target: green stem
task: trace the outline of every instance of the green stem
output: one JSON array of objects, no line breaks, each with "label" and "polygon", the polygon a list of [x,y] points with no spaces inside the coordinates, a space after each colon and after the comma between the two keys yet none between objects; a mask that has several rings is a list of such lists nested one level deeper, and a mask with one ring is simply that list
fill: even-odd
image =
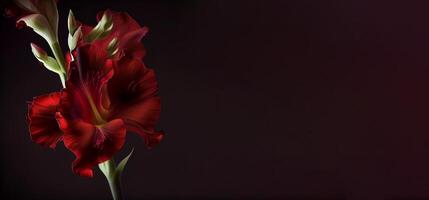
[{"label": "green stem", "polygon": [[116,173],[116,165],[113,159],[113,158],[99,165],[99,166],[105,175],[107,180],[108,180],[109,186],[112,194],[113,200],[122,200],[121,186],[120,179],[120,173]]},{"label": "green stem", "polygon": [[55,43],[50,44],[50,46],[55,58],[56,58],[57,62],[61,68],[62,73],[59,73],[60,78],[64,89],[65,87],[65,82],[66,78],[65,73],[66,75],[65,64],[65,59],[61,48],[58,42],[59,41],[53,42]]},{"label": "green stem", "polygon": [[66,88],[65,82],[66,80],[66,75],[63,73],[61,73],[59,74],[60,78],[63,88]]}]

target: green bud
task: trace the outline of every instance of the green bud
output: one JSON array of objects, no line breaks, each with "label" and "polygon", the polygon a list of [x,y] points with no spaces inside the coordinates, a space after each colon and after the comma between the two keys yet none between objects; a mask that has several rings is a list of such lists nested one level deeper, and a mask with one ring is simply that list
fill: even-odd
[{"label": "green bud", "polygon": [[54,44],[57,40],[57,38],[50,25],[46,18],[43,15],[39,14],[33,14],[26,16],[18,20],[18,24],[20,22],[24,22],[27,26],[31,27],[34,31],[45,39],[49,44]]},{"label": "green bud", "polygon": [[70,51],[74,50],[75,49],[77,44],[79,40],[82,36],[81,25],[75,32],[73,36],[70,34],[69,33],[68,40],[68,44]]},{"label": "green bud", "polygon": [[47,54],[45,50],[44,50],[40,47],[33,43],[31,43],[31,45],[32,51],[36,58],[39,59],[45,59],[47,58]]},{"label": "green bud", "polygon": [[109,56],[111,56],[115,55],[118,51],[118,40],[117,38],[113,38],[108,45],[107,50]]},{"label": "green bud", "polygon": [[110,26],[109,26],[104,29],[104,32],[103,32],[99,35],[97,39],[101,39],[107,36],[111,33],[111,31],[113,28],[113,23],[111,23]]},{"label": "green bud", "polygon": [[32,51],[37,60],[40,62],[49,70],[59,74],[62,73],[61,69],[56,60],[56,59],[53,58],[47,55],[46,51],[45,51],[34,43],[31,43],[31,45]]},{"label": "green bud", "polygon": [[52,32],[51,35],[52,35],[52,39],[57,39],[58,31],[58,20],[59,22],[56,0],[41,0],[36,2],[38,3],[34,4],[32,0],[15,0],[15,2],[18,6],[35,14],[38,14],[43,16],[46,20]]},{"label": "green bud", "polygon": [[70,35],[74,35],[75,32],[77,27],[76,26],[77,24],[73,13],[71,9],[69,12],[68,19],[68,27],[69,33]]},{"label": "green bud", "polygon": [[101,39],[107,36],[111,31],[113,27],[113,23],[111,14],[109,13],[111,12],[104,12],[104,13],[101,19],[98,23],[90,32],[85,39],[87,42],[91,42],[98,39]]}]

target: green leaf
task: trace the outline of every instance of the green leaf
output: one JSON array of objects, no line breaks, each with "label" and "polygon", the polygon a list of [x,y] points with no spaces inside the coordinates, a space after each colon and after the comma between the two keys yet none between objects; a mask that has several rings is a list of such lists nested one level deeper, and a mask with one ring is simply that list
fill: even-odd
[{"label": "green leaf", "polygon": [[121,175],[126,165],[134,150],[134,147],[129,154],[120,162],[116,168],[115,172],[119,175]]},{"label": "green leaf", "polygon": [[39,14],[33,14],[26,16],[18,20],[18,22],[24,22],[27,26],[31,27],[34,31],[45,39],[49,44],[54,44],[57,40],[56,36],[55,34],[51,28],[47,19],[43,15]]}]

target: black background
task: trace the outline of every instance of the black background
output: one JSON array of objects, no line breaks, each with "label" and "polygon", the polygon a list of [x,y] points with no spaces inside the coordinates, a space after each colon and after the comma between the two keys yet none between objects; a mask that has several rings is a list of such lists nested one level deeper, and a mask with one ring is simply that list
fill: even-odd
[{"label": "black background", "polygon": [[[164,142],[152,150],[145,150],[143,140],[129,133],[122,157],[135,146],[135,152],[123,175],[125,199],[191,198],[236,199],[250,198],[273,199],[429,199],[429,129],[428,125],[429,45],[428,4],[421,1],[226,1],[60,1],[60,37],[66,49],[66,19],[69,9],[73,10],[77,18],[86,23],[95,24],[95,13],[107,8],[127,12],[142,24],[150,27],[150,32],[143,40],[148,52],[145,62],[157,72],[163,108],[159,128],[167,132]],[[30,141],[25,118],[27,109],[26,102],[39,95],[60,89],[59,78],[39,65],[31,52],[29,43],[33,42],[47,49],[47,45],[29,29],[17,30],[12,20],[0,19],[1,105],[1,195],[7,199],[109,199],[110,193],[106,181],[97,168],[94,179],[84,179],[71,173],[72,155],[61,145],[54,151],[42,148]]]}]

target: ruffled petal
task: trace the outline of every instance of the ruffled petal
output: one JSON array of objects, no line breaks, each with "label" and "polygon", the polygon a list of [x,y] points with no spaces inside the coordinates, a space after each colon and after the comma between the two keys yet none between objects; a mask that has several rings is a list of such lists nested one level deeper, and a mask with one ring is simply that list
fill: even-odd
[{"label": "ruffled petal", "polygon": [[28,108],[28,117],[29,129],[32,140],[37,143],[45,147],[55,148],[57,143],[62,140],[63,133],[59,128],[57,122],[55,118],[55,114],[59,105],[61,93],[59,92],[55,92],[47,95],[39,96],[34,98],[32,102],[29,103]]},{"label": "ruffled petal", "polygon": [[113,155],[121,149],[125,141],[126,131],[123,121],[120,119],[114,119],[102,125],[95,125],[79,120],[68,120],[62,116],[62,114],[58,112],[56,116],[60,127],[64,134],[64,144],[76,157],[72,166],[73,172],[81,176],[88,177],[92,177],[93,175],[92,168],[100,163],[110,159]]},{"label": "ruffled petal", "polygon": [[163,136],[163,132],[159,132],[155,131],[155,126],[160,114],[160,99],[157,94],[158,88],[155,75],[153,70],[146,68],[142,62],[136,59],[127,59],[119,61],[115,69],[115,74],[109,82],[108,85],[108,92],[110,96],[110,118],[122,118],[126,124],[127,130],[135,132],[144,138],[146,144],[149,148],[160,142]]},{"label": "ruffled petal", "polygon": [[130,56],[134,58],[141,59],[145,56],[145,50],[143,44],[139,41],[145,36],[148,31],[148,27],[141,27],[129,14],[124,12],[120,12],[110,11],[112,14],[112,18],[114,26],[113,27],[111,37],[117,37],[119,41],[119,48],[124,56]]},{"label": "ruffled petal", "polygon": [[126,130],[122,119],[113,119],[107,120],[108,110],[108,97],[106,85],[113,75],[113,62],[107,57],[104,49],[100,49],[92,44],[87,44],[82,46],[77,47],[73,54],[75,59],[71,62],[67,81],[61,97],[60,108],[56,114],[56,118],[61,129],[64,133],[64,145],[77,156],[73,164],[73,171],[77,174],[87,177],[92,177],[92,167],[111,158],[124,144]]},{"label": "ruffled petal", "polygon": [[119,112],[118,116],[124,120],[126,128],[130,131],[135,132],[140,135],[144,139],[145,143],[148,148],[152,148],[161,141],[164,136],[164,131],[155,131],[155,125],[159,118],[160,114],[160,97],[153,97],[136,103],[130,106],[124,108]]},{"label": "ruffled petal", "polygon": [[115,74],[109,82],[108,85],[108,89],[112,106],[112,107],[124,105],[140,101],[144,99],[157,96],[158,87],[154,71],[152,69],[146,68],[144,64],[140,60],[136,59],[124,59],[116,63],[114,70]]},{"label": "ruffled petal", "polygon": [[[67,88],[65,90],[69,98],[63,101],[68,104],[68,108],[63,110],[69,113],[74,112],[73,118],[81,118],[88,122],[94,121],[94,117],[91,107],[94,106],[103,116],[107,115],[107,107],[108,97],[106,85],[113,75],[113,64],[112,60],[107,58],[105,50],[96,48],[96,46],[89,44],[77,48],[74,54],[76,59],[70,63],[69,77],[66,83]],[[93,102],[89,102],[89,96]]]},{"label": "ruffled petal", "polygon": [[[139,41],[145,36],[148,31],[148,27],[142,27],[128,14],[124,12],[117,12],[108,10],[97,13],[97,21],[101,20],[104,13],[112,16],[113,27],[109,35],[105,38],[94,41],[94,45],[101,49],[107,49],[108,44],[115,38],[119,41],[118,48],[118,53],[114,57],[115,60],[118,60],[125,56],[126,57],[141,59],[145,56],[145,50],[143,44]],[[83,35],[88,35],[92,27],[85,25],[83,30]]]}]

